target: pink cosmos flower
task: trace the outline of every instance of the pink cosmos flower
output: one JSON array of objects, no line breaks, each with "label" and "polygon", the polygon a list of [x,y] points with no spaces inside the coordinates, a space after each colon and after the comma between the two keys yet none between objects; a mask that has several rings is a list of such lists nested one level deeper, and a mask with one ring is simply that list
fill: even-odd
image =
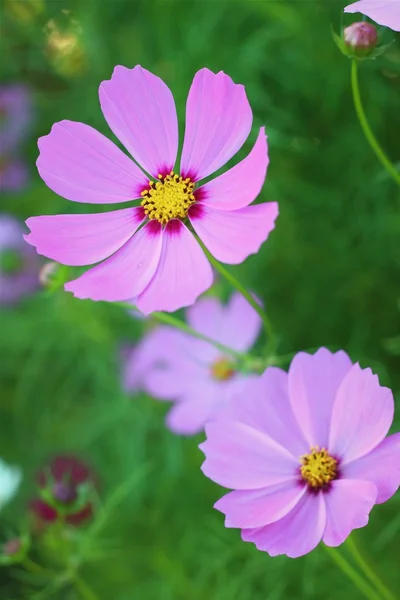
[{"label": "pink cosmos flower", "polygon": [[237,85],[227,75],[203,69],[196,74],[189,93],[186,109],[186,125],[179,175],[174,172],[178,149],[178,124],[173,95],[161,79],[139,66],[132,69],[117,65],[110,80],[102,82],[99,91],[101,108],[109,127],[135,159],[140,167],[102,134],[82,123],[63,121],[54,125],[50,134],[39,139],[40,154],[37,164],[40,175],[51,189],[69,200],[97,204],[108,204],[141,199],[141,206],[103,213],[33,217],[26,222],[32,232],[25,239],[42,254],[62,264],[80,266],[100,263],[64,287],[77,297],[111,301],[123,301],[135,298],[138,307],[145,315],[157,310],[173,311],[191,303],[212,284],[212,268],[188,226],[188,221],[215,258],[225,263],[237,264],[259,249],[273,228],[278,212],[275,202],[249,206],[262,189],[269,160],[264,128],[260,129],[256,143],[247,157],[225,173],[197,188],[197,183],[220,169],[242,146],[251,131],[252,113],[243,85]]},{"label": "pink cosmos flower", "polygon": [[358,12],[368,17],[377,23],[383,26],[388,27],[395,31],[400,31],[400,4],[399,0],[360,0],[344,8],[344,11],[348,13],[354,13]]},{"label": "pink cosmos flower", "polygon": [[242,540],[255,543],[257,548],[274,556],[283,554],[296,558],[313,550],[322,539],[327,546],[339,546],[353,529],[366,526],[373,504],[385,502],[396,492],[400,483],[400,432],[385,438],[393,420],[394,408],[393,396],[389,389],[380,386],[377,376],[351,362],[344,351],[333,353],[323,348],[313,355],[300,352],[293,358],[288,374],[278,368],[270,367],[258,380],[249,382],[241,396],[234,400],[216,421],[206,426],[207,440],[200,446],[207,457],[201,468],[207,476],[221,485],[234,490],[220,499],[214,506],[226,515],[226,527],[242,528]]},{"label": "pink cosmos flower", "polygon": [[[235,360],[208,343],[169,327],[160,327],[150,332],[132,353],[125,366],[124,381],[126,390],[134,391],[141,387],[150,395],[158,399],[175,401],[175,405],[167,415],[167,426],[176,433],[190,435],[200,432],[206,423],[215,417],[220,409],[228,404],[233,396],[242,391],[243,387],[251,376],[238,372]],[[229,303],[225,306],[215,297],[202,298],[187,311],[187,323],[199,332],[239,352],[247,352],[254,343],[261,329],[261,320],[256,312],[240,294],[236,293],[231,298]]]}]

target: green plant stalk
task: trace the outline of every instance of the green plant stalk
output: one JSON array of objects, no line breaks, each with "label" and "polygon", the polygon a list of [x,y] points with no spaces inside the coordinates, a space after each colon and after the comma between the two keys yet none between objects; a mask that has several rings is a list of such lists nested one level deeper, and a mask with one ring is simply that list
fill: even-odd
[{"label": "green plant stalk", "polygon": [[82,598],[86,600],[99,600],[98,596],[95,594],[84,580],[76,574],[75,573],[72,580],[73,582],[75,587],[79,592]]},{"label": "green plant stalk", "polygon": [[363,108],[360,92],[358,78],[358,63],[357,59],[353,59],[351,69],[351,84],[354,104],[358,119],[365,136],[371,148],[384,168],[391,177],[400,185],[400,173],[387,157],[375,137],[372,131]]},{"label": "green plant stalk", "polygon": [[[151,313],[151,317],[165,324],[169,325],[190,335],[206,342],[214,346],[225,354],[230,354],[240,361],[245,361],[250,359],[250,354],[239,352],[229,347],[222,344],[210,337],[202,334],[191,327],[179,319],[168,313],[158,312]],[[134,306],[130,304],[122,302],[115,302],[114,304],[130,310],[135,310]]]},{"label": "green plant stalk", "polygon": [[349,578],[363,595],[370,600],[382,600],[382,598],[363,578],[348,562],[339,552],[336,548],[331,547],[321,544],[330,557]]},{"label": "green plant stalk", "polygon": [[350,536],[347,541],[346,544],[354,559],[363,572],[370,580],[374,584],[376,588],[385,600],[397,600],[396,596],[392,593],[380,578],[373,570],[369,564],[368,564],[358,548],[353,536]]},{"label": "green plant stalk", "polygon": [[217,271],[245,298],[258,314],[262,320],[267,337],[267,346],[266,350],[268,355],[273,355],[276,347],[276,340],[272,325],[268,317],[260,305],[246,288],[218,261],[213,257],[198,237],[196,236],[197,241],[198,241],[210,262]]}]

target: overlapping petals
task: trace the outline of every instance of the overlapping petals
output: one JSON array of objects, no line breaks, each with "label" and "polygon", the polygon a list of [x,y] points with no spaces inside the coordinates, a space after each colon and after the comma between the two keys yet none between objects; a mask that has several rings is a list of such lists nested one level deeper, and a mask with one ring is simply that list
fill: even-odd
[{"label": "overlapping petals", "polygon": [[[158,310],[173,311],[192,304],[212,283],[212,272],[204,253],[182,216],[168,216],[167,223],[155,215],[146,216],[140,207],[118,211],[72,216],[34,217],[26,221],[32,232],[25,239],[45,256],[72,266],[98,264],[79,278],[66,284],[65,288],[79,298],[112,301],[134,300],[145,315]],[[39,139],[40,155],[37,162],[39,173],[50,189],[69,200],[97,204],[109,204],[143,199],[142,192],[149,188],[149,176],[162,181],[175,167],[178,147],[178,121],[172,93],[161,79],[139,66],[131,69],[117,65],[110,80],[102,82],[99,91],[101,108],[109,127],[134,158],[136,163],[111,141],[88,125],[70,121],[56,123],[49,134]],[[236,265],[258,250],[274,227],[278,211],[276,202],[249,206],[260,192],[265,179],[269,159],[265,130],[261,128],[254,147],[245,159],[227,172],[194,191],[195,201],[188,214],[189,222],[210,252],[219,260]],[[202,69],[195,76],[187,100],[186,123],[180,174],[196,182],[215,172],[237,152],[248,137],[252,122],[252,112],[243,86],[236,84],[225,74]]]},{"label": "overlapping petals", "polygon": [[[352,530],[366,525],[373,505],[389,499],[400,486],[400,433],[385,438],[393,418],[393,397],[388,389],[380,386],[377,377],[368,369],[361,369],[358,364],[353,365],[345,352],[332,353],[321,348],[315,355],[300,353],[293,359],[288,375],[278,368],[268,368],[259,380],[248,383],[239,396],[222,410],[206,428],[207,440],[200,446],[206,457],[201,470],[219,484],[234,490],[218,501],[215,507],[226,515],[226,527],[241,527],[243,540],[253,542],[257,547],[273,556],[280,554],[296,557],[311,551],[322,539],[328,546],[337,546],[345,540]],[[329,481],[313,488],[300,470],[303,456],[323,448],[337,461],[338,469]]]},{"label": "overlapping petals", "polygon": [[[160,327],[149,332],[126,360],[123,378],[126,390],[134,392],[142,388],[150,395],[161,400],[175,401],[175,403],[167,417],[167,424],[173,432],[190,435],[200,432],[206,423],[235,398],[252,377],[243,374],[236,370],[235,362],[231,356],[224,356],[214,345],[177,330],[167,327]],[[223,305],[217,298],[202,298],[187,310],[187,323],[197,331],[239,352],[245,352],[254,344],[261,327],[261,320],[258,314],[240,294],[234,294],[227,305]],[[229,368],[226,377],[217,378],[213,370],[214,366],[221,360],[228,361]],[[142,306],[140,297],[137,306]]]}]

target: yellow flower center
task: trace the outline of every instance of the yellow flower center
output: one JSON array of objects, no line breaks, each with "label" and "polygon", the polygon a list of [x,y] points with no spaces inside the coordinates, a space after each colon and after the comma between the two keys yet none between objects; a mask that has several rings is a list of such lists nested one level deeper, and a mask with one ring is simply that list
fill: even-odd
[{"label": "yellow flower center", "polygon": [[337,478],[338,472],[338,461],[330,455],[325,448],[312,447],[309,453],[302,456],[300,460],[302,467],[301,465],[300,471],[303,478],[308,484],[312,488],[315,490],[323,488],[333,480]]},{"label": "yellow flower center", "polygon": [[159,182],[149,181],[149,188],[141,192],[143,199],[141,203],[148,218],[158,220],[161,224],[165,224],[172,219],[176,218],[183,219],[187,217],[188,209],[195,201],[195,197],[193,193],[194,183],[188,178],[184,179],[180,176],[172,171],[167,176],[158,175]]},{"label": "yellow flower center", "polygon": [[218,359],[212,364],[211,369],[211,374],[214,379],[221,381],[225,381],[230,379],[234,376],[236,371],[234,363],[226,358],[223,357]]}]

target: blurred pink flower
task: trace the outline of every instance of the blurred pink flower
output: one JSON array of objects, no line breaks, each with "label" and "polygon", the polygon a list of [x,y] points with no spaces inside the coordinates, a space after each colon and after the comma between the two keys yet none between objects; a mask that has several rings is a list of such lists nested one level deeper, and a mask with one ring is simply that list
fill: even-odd
[{"label": "blurred pink flower", "polygon": [[261,191],[269,162],[265,130],[261,127],[256,143],[247,157],[228,171],[196,189],[195,185],[222,167],[242,146],[251,131],[252,113],[243,85],[238,85],[222,72],[215,74],[205,68],[196,73],[189,93],[186,109],[186,128],[180,165],[180,175],[173,173],[178,151],[178,121],[173,97],[169,89],[161,79],[139,66],[131,69],[117,65],[110,80],[102,82],[99,91],[101,108],[108,125],[144,171],[108,139],[88,125],[67,120],[55,124],[49,135],[39,139],[40,154],[37,164],[40,175],[53,191],[72,201],[98,204],[115,203],[141,199],[141,206],[103,213],[33,217],[26,221],[32,232],[25,238],[41,254],[63,264],[79,266],[101,263],[64,286],[77,297],[111,301],[126,301],[134,298],[138,309],[145,314],[158,310],[172,311],[191,304],[212,284],[212,269],[199,244],[185,223],[187,219],[215,258],[230,265],[240,263],[258,250],[273,228],[279,210],[275,202],[249,206]]},{"label": "blurred pink flower", "polygon": [[30,90],[25,86],[21,84],[0,85],[0,155],[2,156],[11,154],[28,135],[33,118],[33,113],[31,95]]},{"label": "blurred pink flower", "polygon": [[9,156],[8,158],[0,157],[0,193],[5,191],[16,192],[26,187],[29,179],[28,169],[24,161],[18,158]]},{"label": "blurred pink flower", "polygon": [[[158,399],[176,401],[167,418],[168,427],[176,433],[190,435],[200,432],[206,423],[216,415],[221,408],[227,405],[234,396],[240,392],[250,377],[237,371],[236,361],[208,343],[170,327],[161,327],[151,331],[132,352],[125,365],[124,382],[126,390],[133,391],[142,388],[150,395]],[[229,303],[225,306],[215,297],[203,298],[187,310],[187,323],[197,331],[239,352],[247,352],[254,343],[261,329],[261,321],[258,315],[243,297],[236,293],[231,298]]]},{"label": "blurred pink flower", "polygon": [[218,420],[206,426],[207,440],[200,446],[206,457],[202,470],[210,479],[233,490],[218,501],[215,507],[226,515],[225,526],[242,529],[242,539],[254,543],[259,549],[273,556],[284,554],[294,558],[303,555],[314,549],[322,539],[327,546],[339,546],[353,529],[366,526],[373,504],[385,502],[396,492],[400,483],[400,432],[385,438],[392,423],[394,412],[393,396],[389,389],[380,386],[377,376],[350,361],[345,352],[332,353],[323,348],[313,355],[300,352],[293,358],[288,374],[276,367],[268,368],[258,380],[249,382],[242,394],[220,413]]},{"label": "blurred pink flower", "polygon": [[33,118],[31,97],[31,93],[25,86],[18,84],[0,85],[0,193],[6,191],[15,192],[25,187],[28,181],[28,170],[23,160],[18,157],[19,146],[29,134],[31,122]]},{"label": "blurred pink flower", "polygon": [[33,249],[26,245],[23,240],[23,227],[12,215],[0,214],[0,304],[13,304],[26,295],[34,291],[38,286],[39,260]]},{"label": "blurred pink flower", "polygon": [[368,17],[377,23],[383,26],[388,27],[395,31],[400,31],[400,0],[358,0],[358,1],[345,7],[344,11],[348,13],[360,13]]}]

